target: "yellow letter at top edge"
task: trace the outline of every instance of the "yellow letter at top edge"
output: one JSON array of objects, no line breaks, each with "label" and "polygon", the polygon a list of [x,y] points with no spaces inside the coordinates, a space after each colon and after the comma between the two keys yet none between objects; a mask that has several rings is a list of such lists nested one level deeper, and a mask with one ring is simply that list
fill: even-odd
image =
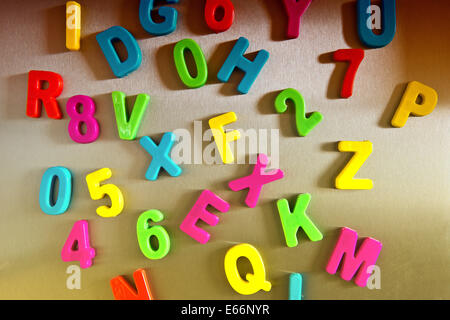
[{"label": "yellow letter at top edge", "polygon": [[[242,244],[236,245],[229,249],[225,256],[224,264],[226,276],[232,288],[237,292],[243,295],[251,295],[261,290],[267,291],[271,291],[271,283],[266,280],[266,276],[264,264],[258,250],[249,244],[244,243]],[[253,269],[254,274],[247,274],[246,277],[247,281],[242,279],[239,273],[237,265],[237,259],[243,256],[249,260]]]},{"label": "yellow letter at top edge", "polygon": [[229,112],[213,118],[209,120],[209,124],[215,141],[223,162],[226,164],[234,162],[234,157],[231,149],[228,143],[239,139],[240,135],[239,131],[235,130],[225,133],[223,126],[236,121],[237,117],[234,112]]},{"label": "yellow letter at top edge", "polygon": [[76,51],[80,49],[81,20],[81,8],[80,4],[74,1],[68,1],[66,4],[66,48],[70,50],[74,50]]},{"label": "yellow letter at top edge", "polygon": [[355,152],[355,154],[336,178],[335,184],[337,189],[372,189],[373,185],[372,180],[368,179],[354,179],[355,175],[372,152],[372,143],[369,141],[340,141],[338,145],[339,152]]}]

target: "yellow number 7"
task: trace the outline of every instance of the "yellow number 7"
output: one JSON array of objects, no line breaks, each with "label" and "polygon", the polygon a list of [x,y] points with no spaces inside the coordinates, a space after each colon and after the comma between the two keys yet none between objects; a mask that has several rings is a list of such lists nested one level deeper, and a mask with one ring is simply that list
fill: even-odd
[{"label": "yellow number 7", "polygon": [[107,184],[100,186],[100,182],[105,180],[111,178],[112,174],[111,170],[108,168],[104,168],[91,173],[86,176],[86,180],[90,195],[93,200],[97,200],[101,199],[106,195],[110,196],[111,202],[111,207],[105,206],[101,206],[96,209],[97,214],[102,217],[114,217],[118,215],[122,212],[124,205],[124,201],[122,193],[116,185],[112,184]]},{"label": "yellow number 7", "polygon": [[355,154],[345,167],[336,178],[335,183],[337,189],[372,189],[373,185],[372,180],[368,179],[355,179],[353,178],[357,172],[372,152],[372,143],[369,141],[340,141],[338,145],[339,152],[355,152]]}]

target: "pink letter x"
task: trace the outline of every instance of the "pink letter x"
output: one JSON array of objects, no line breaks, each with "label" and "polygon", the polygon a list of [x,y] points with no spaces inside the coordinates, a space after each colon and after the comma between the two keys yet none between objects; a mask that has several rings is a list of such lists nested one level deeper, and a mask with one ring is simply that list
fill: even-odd
[{"label": "pink letter x", "polygon": [[256,206],[261,190],[263,185],[273,181],[278,180],[284,177],[284,172],[279,169],[266,172],[265,169],[268,163],[268,157],[264,154],[258,154],[257,162],[254,167],[252,174],[248,176],[231,181],[229,184],[230,189],[234,191],[239,191],[248,188],[249,190],[245,202],[248,206],[252,208]]}]

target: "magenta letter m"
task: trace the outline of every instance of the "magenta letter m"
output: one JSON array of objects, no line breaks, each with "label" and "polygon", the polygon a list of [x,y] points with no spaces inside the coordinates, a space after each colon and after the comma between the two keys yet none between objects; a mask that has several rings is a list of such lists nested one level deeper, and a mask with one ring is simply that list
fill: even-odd
[{"label": "magenta letter m", "polygon": [[371,238],[366,238],[360,247],[355,257],[355,254],[358,237],[357,232],[353,230],[345,227],[341,229],[341,234],[326,268],[326,271],[331,274],[335,274],[342,259],[344,260],[341,269],[341,278],[347,281],[351,280],[357,271],[359,271],[355,279],[356,284],[361,287],[365,287],[368,279],[370,275],[367,271],[368,267],[375,264],[383,245],[378,240]]}]

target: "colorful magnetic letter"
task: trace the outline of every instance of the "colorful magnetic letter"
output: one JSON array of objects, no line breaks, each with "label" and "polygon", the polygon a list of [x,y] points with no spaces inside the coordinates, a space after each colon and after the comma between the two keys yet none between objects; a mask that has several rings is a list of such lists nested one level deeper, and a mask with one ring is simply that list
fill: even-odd
[{"label": "colorful magnetic letter", "polygon": [[[206,60],[202,51],[198,44],[194,40],[190,39],[185,39],[180,41],[175,45],[173,54],[176,67],[179,76],[182,81],[187,87],[191,88],[195,88],[202,87],[206,83],[208,75],[208,69]],[[197,76],[194,78],[191,76],[185,61],[185,50],[189,50],[192,54],[196,65],[197,71]]]},{"label": "colorful magnetic letter", "polygon": [[210,234],[202,229],[196,226],[197,220],[201,220],[211,226],[214,226],[218,224],[219,220],[217,216],[206,210],[207,206],[210,205],[219,211],[223,213],[227,212],[229,209],[229,204],[209,190],[204,190],[194,205],[185,218],[179,228],[194,239],[203,244],[207,243],[210,238]]},{"label": "colorful magnetic letter", "polygon": [[156,145],[150,137],[145,136],[140,139],[140,144],[152,157],[151,162],[145,175],[146,179],[153,181],[157,179],[161,168],[165,169],[167,173],[173,177],[177,177],[182,173],[182,169],[172,160],[170,156],[170,152],[176,139],[176,135],[171,132],[166,132],[163,136],[159,145]]},{"label": "colorful magnetic letter", "polygon": [[299,228],[301,227],[311,241],[319,241],[323,238],[322,234],[308,216],[307,216],[305,211],[309,204],[311,198],[310,194],[307,193],[298,195],[293,213],[291,213],[287,199],[281,199],[277,201],[277,206],[282,224],[283,229],[285,236],[287,247],[294,247],[298,245],[297,234]]},{"label": "colorful magnetic letter", "polygon": [[151,292],[146,273],[144,269],[137,269],[133,274],[134,281],[136,286],[136,291],[122,276],[118,276],[110,280],[110,284],[115,300],[154,300]]},{"label": "colorful magnetic letter", "polygon": [[[58,215],[66,212],[71,202],[72,190],[72,174],[67,168],[61,167],[51,167],[45,171],[41,181],[39,197],[39,202],[41,210],[47,214],[52,215]],[[53,199],[53,191],[56,179],[59,179],[58,200]]]},{"label": "colorful magnetic letter", "polygon": [[112,99],[115,112],[117,126],[120,139],[127,140],[134,140],[136,136],[149,103],[150,99],[149,95],[145,94],[139,94],[136,99],[130,117],[128,117],[126,105],[126,97],[125,93],[118,91],[114,91],[112,94]]},{"label": "colorful magnetic letter", "polygon": [[[139,14],[140,22],[142,26],[149,34],[158,36],[161,35],[166,35],[172,33],[176,28],[178,13],[176,9],[169,7],[162,7],[158,9],[158,15],[164,18],[164,21],[160,23],[155,23],[151,17],[151,13],[154,9],[154,0],[140,0]],[[178,0],[166,0],[166,2],[171,4],[178,3]]]},{"label": "colorful magnetic letter", "polygon": [[[28,75],[28,87],[27,108],[26,112],[27,116],[37,118],[41,116],[42,105],[44,106],[48,117],[55,119],[62,119],[62,113],[56,100],[56,99],[61,93],[63,89],[63,80],[61,76],[55,72],[31,70]],[[48,83],[48,89],[42,89],[44,81]]]},{"label": "colorful magnetic letter", "polygon": [[283,0],[285,10],[288,16],[288,26],[286,35],[289,39],[298,38],[301,20],[301,18],[304,13],[308,8],[312,1],[313,0]]},{"label": "colorful magnetic letter", "polygon": [[[266,276],[264,264],[262,258],[257,249],[249,244],[244,243],[242,244],[236,245],[229,249],[225,256],[224,263],[225,271],[228,281],[233,289],[240,294],[245,295],[251,295],[261,290],[261,289],[267,292],[271,290],[271,283],[266,280]],[[241,257],[245,257],[250,261],[254,274],[246,274],[246,281],[241,278],[237,266],[237,260]]]},{"label": "colorful magnetic letter", "polygon": [[358,70],[359,66],[364,58],[364,50],[360,49],[341,49],[334,52],[333,57],[334,60],[339,62],[348,61],[349,65],[346,73],[344,79],[340,95],[343,98],[348,98],[352,95],[354,82],[357,70]]},{"label": "colorful magnetic letter", "polygon": [[382,22],[383,30],[382,34],[378,35],[375,34],[372,29],[367,26],[367,21],[370,17],[372,13],[371,6],[371,0],[357,0],[357,25],[359,37],[360,39],[366,47],[377,48],[384,47],[392,41],[396,32],[396,4],[395,0],[382,0],[382,10],[383,15]]},{"label": "colorful magnetic letter", "polygon": [[291,100],[294,104],[295,108],[295,115],[297,131],[299,135],[303,137],[307,135],[317,124],[321,122],[323,118],[322,114],[318,112],[314,112],[307,118],[305,114],[305,103],[303,98],[301,94],[295,89],[290,88],[282,91],[277,97],[275,101],[275,108],[278,113],[283,113],[288,109],[287,100]]},{"label": "colorful magnetic letter", "polygon": [[257,162],[254,167],[252,174],[248,176],[231,181],[229,184],[230,189],[234,191],[239,191],[248,188],[249,190],[245,202],[247,206],[252,208],[256,206],[263,185],[280,179],[284,177],[284,173],[282,170],[278,169],[270,171],[264,171],[268,163],[268,157],[264,154],[258,154]]},{"label": "colorful magnetic letter", "polygon": [[[229,29],[233,23],[235,12],[233,4],[230,0],[207,0],[205,6],[205,20],[207,24],[210,29],[217,33],[223,32]],[[224,14],[221,20],[216,20],[216,11],[219,7],[222,9]]]},{"label": "colorful magnetic letter", "polygon": [[302,300],[302,275],[298,273],[291,273],[289,277],[289,300]]},{"label": "colorful magnetic letter", "polygon": [[[392,126],[397,127],[403,127],[406,123],[410,114],[417,116],[424,116],[430,114],[434,109],[437,104],[438,98],[438,94],[434,89],[416,81],[409,82],[404,94],[403,95],[400,103],[391,121]],[[418,105],[417,100],[420,96],[422,98],[422,102]]]},{"label": "colorful magnetic letter", "polygon": [[62,260],[66,262],[71,261],[80,261],[80,268],[89,268],[92,264],[92,260],[95,256],[95,249],[90,247],[90,242],[88,228],[88,222],[85,220],[78,220],[74,225],[64,245],[62,250],[61,255]]},{"label": "colorful magnetic letter", "polygon": [[223,126],[231,123],[236,121],[238,116],[233,112],[229,112],[213,118],[209,120],[209,125],[210,127],[219,152],[221,156],[222,160],[225,164],[229,163],[233,163],[234,157],[231,149],[228,143],[239,139],[240,135],[239,131],[235,130],[225,133]]},{"label": "colorful magnetic letter", "polygon": [[243,56],[249,45],[249,41],[245,37],[240,37],[233,48],[217,75],[218,79],[223,82],[227,82],[235,68],[237,68],[245,72],[245,74],[237,89],[241,94],[247,94],[269,57],[269,53],[265,50],[259,51],[253,62]]},{"label": "colorful magnetic letter", "polygon": [[341,229],[340,236],[326,268],[326,271],[331,274],[335,274],[342,259],[344,260],[341,269],[341,278],[347,281],[351,280],[357,271],[359,271],[355,279],[356,284],[361,287],[365,287],[371,274],[367,272],[368,267],[375,265],[380,252],[382,248],[382,243],[375,239],[371,238],[366,238],[360,247],[356,255],[355,253],[358,237],[357,233],[353,230],[345,227]]},{"label": "colorful magnetic letter", "polygon": [[110,196],[111,202],[111,206],[101,206],[96,209],[97,214],[102,217],[114,217],[118,215],[122,212],[124,205],[124,201],[122,193],[116,185],[112,184],[107,184],[100,186],[100,182],[101,182],[112,177],[112,171],[108,168],[104,168],[91,173],[86,176],[86,180],[90,195],[93,200],[97,200],[101,199],[106,195]]},{"label": "colorful magnetic letter", "polygon": [[[114,26],[96,35],[96,38],[99,45],[115,76],[120,78],[125,76],[139,68],[142,60],[142,55],[141,50],[136,40],[131,33],[121,26]],[[125,46],[128,55],[126,61],[121,61],[113,45],[113,41],[121,41]]]},{"label": "colorful magnetic letter", "polygon": [[[165,257],[168,253],[170,249],[170,238],[167,232],[164,227],[160,226],[150,226],[150,221],[156,222],[160,222],[164,219],[164,215],[158,210],[150,210],[142,213],[139,217],[137,223],[137,236],[139,245],[142,252],[148,259],[161,259]],[[150,240],[152,236],[157,238],[158,242],[158,249],[154,250],[151,245]]]},{"label": "colorful magnetic letter", "polygon": [[68,1],[66,4],[66,48],[70,50],[79,50],[80,48],[81,19],[81,8],[80,4],[74,1]]},{"label": "colorful magnetic letter", "polygon": [[355,175],[360,168],[372,152],[373,147],[371,141],[340,141],[338,145],[339,152],[355,152],[355,154],[344,168],[339,174],[336,178],[335,183],[337,189],[372,189],[373,185],[373,181],[369,179],[353,179]]},{"label": "colorful magnetic letter", "polygon": [[[95,114],[96,108],[94,101],[89,96],[81,95],[77,95],[70,98],[67,102],[66,106],[66,110],[71,120],[69,123],[68,128],[69,135],[73,141],[84,144],[94,142],[98,138],[100,130],[99,125],[97,121],[93,116]],[[83,134],[81,131],[81,124],[84,123],[87,131]],[[83,113],[79,113],[77,107],[82,104],[83,109]]]}]

